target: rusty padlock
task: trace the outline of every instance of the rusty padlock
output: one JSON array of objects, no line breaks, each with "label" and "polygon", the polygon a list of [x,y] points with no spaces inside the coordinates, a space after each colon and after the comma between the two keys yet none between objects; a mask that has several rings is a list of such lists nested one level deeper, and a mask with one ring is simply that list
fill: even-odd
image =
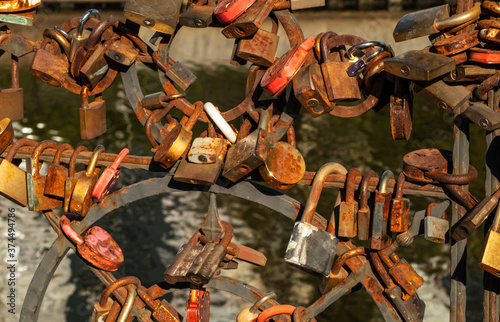
[{"label": "rusty padlock", "polygon": [[79,110],[80,120],[80,135],[83,140],[89,140],[98,137],[106,132],[106,107],[105,102],[101,94],[97,95],[94,101],[90,103],[88,98],[89,94],[89,88],[86,86],[82,86],[81,93],[81,106]]},{"label": "rusty padlock", "polygon": [[182,3],[182,0],[174,0],[167,3],[163,0],[127,0],[124,9],[124,16],[128,19],[140,25],[162,33],[169,34],[169,35],[173,34],[176,28]]},{"label": "rusty padlock", "polygon": [[104,152],[105,148],[101,145],[98,145],[94,150],[90,161],[86,171],[77,179],[72,190],[72,194],[70,198],[69,207],[69,212],[83,217],[87,214],[93,202],[92,199],[92,192],[99,177],[100,169],[96,167],[100,154]]},{"label": "rusty padlock", "polygon": [[48,140],[42,142],[34,149],[28,164],[27,183],[28,207],[30,211],[39,211],[59,208],[63,206],[63,199],[58,197],[50,197],[44,194],[44,191],[47,177],[40,174],[41,166],[39,163],[39,159],[44,150],[49,148],[58,149],[58,146],[55,142]]},{"label": "rusty padlock", "polygon": [[124,66],[131,66],[135,62],[139,55],[139,51],[131,46],[127,45],[120,41],[114,41],[106,48],[104,53],[106,57],[107,57],[113,61]]},{"label": "rusty padlock", "polygon": [[8,118],[3,118],[0,122],[0,154],[4,152],[6,149],[12,142],[14,138],[14,133],[12,125],[12,121]]},{"label": "rusty padlock", "polygon": [[391,202],[390,225],[390,230],[393,232],[404,232],[408,230],[409,224],[410,199],[403,197],[403,190],[405,181],[405,177],[404,173],[401,173],[398,178],[396,187],[395,192],[395,196]]},{"label": "rusty padlock", "polygon": [[356,168],[352,168],[349,172],[346,179],[345,188],[345,201],[342,201],[340,205],[338,231],[337,235],[340,237],[347,237],[351,238],[357,236],[357,229],[358,225],[357,221],[358,203],[355,199],[355,185],[356,177],[361,176],[361,172]]},{"label": "rusty padlock", "polygon": [[395,77],[394,91],[390,98],[390,111],[391,133],[394,140],[409,140],[412,129],[413,105],[413,93],[411,89],[411,82],[405,79],[399,77]]},{"label": "rusty padlock", "polygon": [[19,64],[18,57],[11,55],[11,88],[5,89],[0,89],[0,119],[7,117],[14,121],[20,120],[24,118],[24,110],[23,89],[19,87]]},{"label": "rusty padlock", "polygon": [[379,181],[379,185],[375,193],[375,197],[374,212],[372,218],[371,244],[370,249],[380,250],[383,249],[391,243],[391,238],[388,234],[388,221],[390,205],[392,194],[386,190],[390,179],[395,179],[393,174],[390,170],[386,170],[383,174]]},{"label": "rusty padlock", "polygon": [[181,121],[180,126],[175,127],[168,136],[164,138],[157,150],[154,157],[155,161],[165,168],[170,168],[184,153],[188,147],[191,141],[193,133],[191,131],[196,122],[203,111],[203,103],[199,101],[194,104],[195,108],[192,115],[185,121]]},{"label": "rusty padlock", "polygon": [[85,44],[91,33],[91,31],[85,28],[85,24],[87,23],[90,18],[95,18],[99,20],[102,18],[98,10],[94,9],[90,9],[84,13],[81,17],[78,25],[76,29],[72,30],[69,34],[71,37],[70,50],[68,58],[70,62],[73,62],[77,49],[81,46]]},{"label": "rusty padlock", "polygon": [[68,168],[59,163],[63,152],[67,150],[73,150],[73,148],[69,143],[65,143],[58,148],[54,157],[53,163],[50,164],[48,169],[45,183],[44,194],[50,197],[55,198],[64,198],[65,192],[65,183],[68,176]]},{"label": "rusty padlock", "polygon": [[110,192],[111,188],[113,187],[117,180],[120,174],[118,167],[123,160],[130,151],[125,147],[118,155],[114,161],[111,166],[106,167],[106,168],[101,175],[97,181],[93,189],[92,193],[92,197],[99,201]]},{"label": "rusty padlock", "polygon": [[89,151],[85,146],[78,146],[73,152],[70,158],[69,165],[68,177],[65,182],[64,205],[64,211],[69,213],[69,206],[74,187],[76,183],[81,177],[85,175],[85,172],[81,171],[75,174],[75,167],[77,158],[79,153],[83,151]]},{"label": "rusty padlock", "polygon": [[212,23],[214,12],[215,7],[213,1],[205,2],[207,1],[191,1],[188,5],[187,9],[179,16],[179,24],[183,26],[194,28],[204,28],[208,27]]},{"label": "rusty padlock", "polygon": [[10,200],[24,207],[28,205],[26,172],[22,170],[13,164],[13,160],[20,147],[28,145],[31,146],[36,146],[38,143],[32,139],[22,138],[11,145],[10,149],[5,158],[0,161],[0,177],[5,178],[9,178],[9,180],[0,180],[0,194]]},{"label": "rusty padlock", "polygon": [[385,250],[380,250],[378,253],[383,262],[386,264],[389,269],[389,274],[391,275],[398,285],[400,285],[406,293],[411,296],[417,292],[415,291],[423,285],[424,280],[406,260],[400,259],[396,253],[392,253],[389,257]]},{"label": "rusty padlock", "polygon": [[68,74],[69,64],[68,60],[65,54],[61,52],[61,48],[55,45],[56,41],[50,38],[45,37],[40,46],[36,51],[30,68],[30,73],[37,78],[52,86],[61,87]]},{"label": "rusty padlock", "polygon": [[446,219],[446,213],[444,212],[441,214],[436,214],[436,216],[433,216],[432,209],[433,207],[439,205],[436,203],[432,203],[428,205],[426,212],[426,216],[423,221],[424,225],[424,237],[425,239],[435,243],[446,243],[446,235],[450,227],[450,223]]},{"label": "rusty padlock", "polygon": [[83,238],[71,227],[70,219],[65,215],[61,217],[60,222],[61,228],[64,234],[72,243],[76,244],[79,255],[86,261],[98,268],[107,271],[115,271],[123,263],[124,259],[122,251],[112,236],[103,229],[97,226],[95,226],[89,229]]},{"label": "rusty padlock", "polygon": [[360,201],[359,208],[357,216],[358,226],[358,240],[367,240],[370,238],[371,226],[371,209],[368,203],[370,194],[369,191],[370,180],[377,177],[376,173],[372,170],[368,170],[363,177],[359,187],[360,193]]},{"label": "rusty padlock", "polygon": [[230,38],[244,38],[253,35],[262,25],[264,21],[270,13],[273,7],[273,1],[267,0],[256,0],[246,11],[230,24],[222,29],[222,33],[225,37]]}]

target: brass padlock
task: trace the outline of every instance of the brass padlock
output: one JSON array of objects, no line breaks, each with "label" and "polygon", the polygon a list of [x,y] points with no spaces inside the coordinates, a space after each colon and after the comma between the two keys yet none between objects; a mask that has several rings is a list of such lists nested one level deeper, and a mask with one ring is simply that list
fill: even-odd
[{"label": "brass padlock", "polygon": [[28,163],[31,167],[27,174],[27,184],[28,206],[29,210],[34,211],[39,211],[59,208],[63,206],[63,199],[50,197],[45,195],[44,192],[46,180],[46,176],[40,174],[41,164],[39,166],[39,158],[43,151],[48,148],[56,149],[59,147],[54,141],[47,140],[40,143],[34,150],[31,156],[30,162]]},{"label": "brass padlock", "polygon": [[169,136],[164,138],[157,150],[154,157],[155,161],[165,168],[169,168],[184,154],[190,143],[193,134],[191,130],[197,121],[203,110],[203,103],[199,101],[195,103],[195,109],[190,117],[183,120],[180,125],[175,127]]},{"label": "brass padlock", "polygon": [[12,125],[12,121],[8,118],[3,118],[5,119],[0,120],[0,154],[4,152],[6,149],[12,142],[14,138],[14,133]]},{"label": "brass padlock", "polygon": [[176,28],[182,3],[182,0],[174,0],[166,3],[164,0],[127,0],[124,9],[124,16],[128,19],[140,25],[162,33],[169,34],[169,35],[173,34]]},{"label": "brass padlock", "polygon": [[106,132],[106,107],[105,102],[102,97],[102,94],[96,95],[95,100],[91,103],[88,102],[89,88],[86,86],[82,86],[81,95],[81,106],[79,110],[80,120],[80,134],[81,138],[85,140],[89,140],[98,137]]},{"label": "brass padlock", "polygon": [[498,255],[498,251],[500,248],[500,207],[497,206],[496,213],[492,224],[484,240],[483,245],[479,259],[478,266],[484,270],[496,276],[496,277],[500,277],[500,258]]},{"label": "brass padlock", "polygon": [[99,177],[100,169],[96,167],[100,154],[104,152],[105,148],[101,145],[98,145],[94,150],[90,161],[86,171],[74,184],[74,186],[69,204],[69,212],[81,216],[85,216],[89,210],[93,202],[91,195],[94,187]]},{"label": "brass padlock", "polygon": [[69,162],[69,166],[68,177],[65,182],[64,205],[64,211],[69,213],[69,206],[75,185],[77,181],[85,175],[85,172],[81,171],[76,173],[75,172],[76,161],[79,153],[83,151],[89,151],[85,146],[78,146],[73,152]]},{"label": "brass padlock", "polygon": [[70,34],[71,38],[69,58],[68,56],[69,62],[73,62],[77,49],[81,46],[85,44],[91,33],[91,31],[85,28],[85,25],[90,18],[95,18],[100,20],[101,18],[99,11],[95,9],[90,9],[81,16],[79,23],[76,29],[71,31]]},{"label": "brass padlock", "polygon": [[[61,87],[64,80],[68,74],[69,63],[65,54],[55,45],[56,41],[45,37],[40,46],[36,51],[31,65],[30,72],[35,77],[52,86]],[[54,53],[57,48],[58,52]]]},{"label": "brass padlock", "polygon": [[12,69],[11,76],[11,88],[5,89],[0,89],[0,119],[7,117],[13,121],[20,120],[24,118],[24,110],[23,89],[19,87],[19,66],[18,57],[11,55],[11,65]]},{"label": "brass padlock", "polygon": [[105,55],[110,59],[119,64],[126,66],[131,66],[136,60],[139,55],[139,53],[136,49],[131,46],[125,44],[120,41],[115,41],[109,45],[105,50]]},{"label": "brass padlock", "polygon": [[48,169],[45,183],[44,194],[50,197],[60,198],[64,198],[65,192],[65,183],[68,176],[68,168],[59,163],[63,152],[67,150],[73,150],[73,148],[70,144],[66,143],[60,146],[56,152],[54,159],[52,164],[50,164]]},{"label": "brass padlock", "polygon": [[276,17],[271,14],[270,16],[272,23],[272,30],[269,32],[259,28],[255,34],[253,34],[251,38],[243,38],[238,42],[238,46],[236,50],[236,55],[241,58],[261,66],[270,67],[275,61],[279,38],[277,34],[278,30],[278,22]]},{"label": "brass padlock", "polygon": [[405,181],[405,177],[404,173],[401,173],[398,178],[395,191],[396,191],[395,198],[391,202],[390,225],[390,230],[393,232],[404,232],[408,230],[409,226],[409,220],[410,202],[409,198],[403,197],[403,189]]},{"label": "brass padlock", "polygon": [[[343,45],[342,38],[336,35],[327,35],[321,38],[321,54],[323,62],[321,65],[322,72],[329,100],[334,103],[342,101],[361,100],[361,93],[358,81],[356,77],[351,77],[347,74],[347,70],[351,64],[350,62],[342,60],[345,59],[338,51],[338,47]],[[329,53],[332,49],[335,52]]]},{"label": "brass padlock", "polygon": [[179,24],[183,26],[194,28],[206,28],[212,23],[215,6],[212,6],[210,3],[202,4],[191,2],[188,6],[186,10],[179,16]]},{"label": "brass padlock", "polygon": [[340,205],[338,231],[337,235],[340,237],[347,237],[351,238],[357,236],[357,221],[358,203],[355,199],[355,185],[356,177],[361,177],[361,172],[356,168],[351,168],[346,178],[345,189],[345,201],[342,201]]},{"label": "brass padlock", "polygon": [[228,25],[222,30],[222,34],[227,38],[244,38],[252,35],[257,32],[262,25],[264,21],[269,15],[273,7],[273,1],[267,0],[256,0],[247,10],[247,11],[240,16],[234,21]]},{"label": "brass padlock", "polygon": [[38,143],[32,139],[22,138],[11,145],[10,149],[6,157],[0,163],[0,178],[9,178],[9,180],[0,180],[0,194],[10,200],[24,207],[28,204],[26,176],[26,172],[22,170],[12,163],[15,156],[20,147],[27,145],[32,146],[36,146]]}]

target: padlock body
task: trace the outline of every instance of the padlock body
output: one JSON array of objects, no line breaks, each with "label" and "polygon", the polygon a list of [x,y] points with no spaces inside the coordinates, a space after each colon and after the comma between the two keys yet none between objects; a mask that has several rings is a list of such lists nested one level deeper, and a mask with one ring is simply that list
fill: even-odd
[{"label": "padlock body", "polygon": [[77,36],[77,29],[75,29],[70,32],[71,40],[70,46],[69,61],[72,62],[76,59],[75,58],[78,48],[86,43],[91,33],[91,31],[87,29],[83,29],[81,36]]},{"label": "padlock body", "polygon": [[333,264],[334,258],[338,244],[338,239],[333,235],[325,231],[320,229],[309,223],[299,221],[295,223],[291,237],[287,247],[284,259],[285,262],[299,269],[318,276],[328,277]]},{"label": "padlock body", "polygon": [[187,156],[188,161],[194,163],[202,164],[206,164],[215,163],[219,157],[225,149],[226,145],[226,139],[214,138],[207,137],[205,138],[196,138],[193,142]]},{"label": "padlock body", "polygon": [[50,197],[64,198],[65,190],[65,183],[68,176],[68,168],[62,165],[58,164],[50,164],[47,174],[46,179],[44,190],[44,194]]},{"label": "padlock body", "polygon": [[162,0],[127,0],[125,4],[124,13],[126,18],[142,26],[167,34],[173,34],[176,28],[182,2],[181,0],[174,0],[167,3]]},{"label": "padlock body", "polygon": [[177,126],[170,132],[169,136],[164,139],[161,143],[156,152],[154,158],[155,161],[165,168],[169,168],[174,165],[177,160],[182,156],[188,147],[192,137],[192,132],[188,130],[183,126]]},{"label": "padlock body", "polygon": [[83,82],[91,90],[103,79],[109,69],[109,67],[104,54],[106,49],[103,45],[98,45],[90,56],[81,68],[79,73],[79,77]]},{"label": "padlock body", "polygon": [[9,89],[4,89],[0,90],[0,119],[7,117],[13,121],[20,120],[24,118],[24,109],[23,88],[11,88]]},{"label": "padlock body", "polygon": [[405,259],[401,259],[395,266],[389,269],[389,274],[393,277],[397,284],[401,286],[407,294],[411,296],[411,295],[415,294],[416,290],[423,285],[424,280],[415,270]]},{"label": "padlock body", "polygon": [[359,240],[368,240],[370,236],[371,226],[371,212],[369,208],[364,209],[362,208],[358,210],[357,218],[358,224],[358,236],[357,236]]},{"label": "padlock body", "polygon": [[372,249],[379,250],[383,249],[390,245],[391,241],[392,241],[387,232],[387,222],[389,215],[391,195],[390,193],[379,193],[377,190],[375,193],[375,198],[374,211],[372,217],[372,225],[371,244],[370,246]]},{"label": "padlock body", "polygon": [[0,176],[3,180],[0,180],[0,194],[10,200],[24,207],[28,205],[28,200],[26,186],[27,186],[26,179],[26,172],[22,170],[10,162],[3,159],[0,164]]},{"label": "padlock body", "polygon": [[98,137],[106,132],[106,106],[104,100],[99,101],[95,101],[89,104],[85,107],[80,107],[80,132],[81,138],[85,140],[89,140]]},{"label": "padlock body", "polygon": [[446,219],[439,218],[428,216],[424,218],[424,235],[425,239],[435,243],[445,243],[446,239],[446,233],[448,232],[450,224]]},{"label": "padlock body", "polygon": [[44,194],[45,185],[46,181],[46,176],[40,175],[34,175],[31,173],[27,173],[27,186],[28,206],[29,210],[34,211],[39,211],[46,210],[55,209],[59,208],[63,206],[63,202],[62,198],[55,198],[49,197]]},{"label": "padlock body", "polygon": [[339,214],[339,218],[338,231],[337,235],[341,237],[347,237],[351,238],[357,236],[357,222],[358,202],[351,202],[343,201],[340,205]]},{"label": "padlock body", "polygon": [[215,7],[204,5],[190,5],[179,17],[179,24],[183,26],[194,28],[206,28],[211,24],[213,19],[213,15]]},{"label": "padlock body", "polygon": [[408,230],[409,224],[409,209],[410,211],[409,202],[410,202],[408,198],[400,197],[393,198],[390,219],[390,230],[393,232],[404,232]]},{"label": "padlock body", "polygon": [[183,158],[180,163],[174,175],[174,180],[187,183],[199,185],[213,185],[217,180],[223,168],[224,164],[222,160],[217,159],[215,163],[203,164],[189,162],[186,158]]},{"label": "padlock body", "polygon": [[274,63],[276,56],[277,48],[279,40],[279,36],[271,32],[260,29],[249,39],[244,38],[240,40],[236,51],[236,55],[241,58],[261,66],[270,67]]},{"label": "padlock body", "polygon": [[65,59],[46,50],[40,47],[35,53],[30,70],[30,73],[37,78],[50,85],[57,87],[61,87],[64,79],[68,72],[69,66],[69,62]]},{"label": "padlock body", "polygon": [[213,276],[218,267],[222,261],[227,252],[226,246],[220,244],[214,243],[208,243],[203,246],[202,251],[198,255],[192,263],[186,275],[189,282],[196,285],[200,285],[207,284]]},{"label": "padlock body", "polygon": [[482,250],[479,259],[478,266],[484,270],[496,276],[496,277],[500,277],[500,257],[498,254],[500,247],[500,233],[490,230],[487,234],[484,241]]},{"label": "padlock body", "polygon": [[295,96],[312,117],[316,117],[328,113],[332,110],[332,103],[329,101],[320,65],[315,63],[302,67],[293,79],[293,87]]},{"label": "padlock body", "polygon": [[244,38],[252,35],[257,32],[273,8],[273,2],[266,0],[257,0],[254,4],[247,9],[247,11],[237,18],[237,19],[227,26],[223,28],[222,33],[226,38]]},{"label": "padlock body", "polygon": [[119,41],[115,41],[105,49],[105,55],[110,59],[119,64],[126,66],[131,66],[136,60],[139,54],[137,50]]},{"label": "padlock body", "polygon": [[201,252],[203,248],[202,246],[197,246],[186,244],[184,244],[179,250],[174,258],[170,264],[166,269],[163,275],[165,281],[170,284],[174,284],[180,282],[188,282],[187,273],[192,264],[196,258]]},{"label": "padlock body", "polygon": [[85,216],[93,202],[91,196],[92,191],[96,184],[99,176],[100,170],[99,168],[96,168],[91,176],[84,175],[75,182],[69,204],[69,212],[70,212],[79,216]]},{"label": "padlock body", "polygon": [[331,102],[350,101],[361,99],[361,93],[358,82],[356,77],[348,77],[347,70],[351,64],[348,62],[341,62],[327,61],[321,65],[323,75],[328,97]]},{"label": "padlock body", "polygon": [[198,78],[186,67],[179,62],[176,62],[172,65],[170,65],[168,70],[165,74],[168,78],[178,86],[184,91],[190,87]]},{"label": "padlock body", "polygon": [[124,259],[122,251],[114,239],[103,229],[97,226],[90,228],[84,238],[84,242],[77,247],[79,254],[86,260],[97,268],[108,271],[114,271],[123,263]]}]

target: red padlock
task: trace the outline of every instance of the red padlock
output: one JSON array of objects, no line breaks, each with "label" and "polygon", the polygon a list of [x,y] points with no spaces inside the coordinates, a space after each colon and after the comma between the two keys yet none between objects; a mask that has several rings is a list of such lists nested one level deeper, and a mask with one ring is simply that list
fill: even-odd
[{"label": "red padlock", "polygon": [[272,66],[268,68],[261,81],[261,85],[270,95],[276,96],[284,90],[288,84],[303,65],[307,57],[308,53],[315,45],[315,37],[310,37],[301,44],[291,49],[284,55],[276,60]]},{"label": "red padlock", "polygon": [[92,193],[92,197],[100,201],[103,197],[107,195],[116,182],[120,174],[118,167],[121,163],[125,157],[130,151],[125,147],[118,155],[112,165],[107,167],[103,172],[96,184]]},{"label": "red padlock", "polygon": [[469,60],[474,62],[488,64],[500,64],[500,51],[496,50],[481,48],[471,48],[469,54]]},{"label": "red padlock", "polygon": [[245,12],[256,0],[223,0],[216,6],[214,10],[214,14],[221,23],[227,24],[235,20]]},{"label": "red padlock", "polygon": [[97,226],[95,226],[89,229],[83,238],[71,227],[69,218],[65,215],[60,218],[61,229],[68,239],[77,245],[77,250],[81,257],[94,266],[102,270],[109,271],[114,271],[123,263],[124,259],[122,251],[114,239],[103,229]]},{"label": "red padlock", "polygon": [[191,288],[189,298],[186,304],[186,322],[208,322],[210,317],[210,301],[209,292],[204,289]]}]

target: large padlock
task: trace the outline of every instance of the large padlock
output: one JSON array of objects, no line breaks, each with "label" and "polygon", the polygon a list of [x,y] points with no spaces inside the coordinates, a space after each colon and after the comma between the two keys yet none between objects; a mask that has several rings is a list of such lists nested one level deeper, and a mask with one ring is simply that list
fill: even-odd
[{"label": "large padlock", "polygon": [[345,201],[342,201],[340,205],[339,216],[338,231],[337,235],[340,237],[347,237],[351,238],[357,236],[357,229],[358,225],[357,221],[358,203],[355,199],[355,191],[356,177],[361,176],[361,172],[356,168],[352,168],[349,172],[346,179],[345,188]]},{"label": "large padlock", "polygon": [[122,251],[112,236],[103,229],[97,226],[95,226],[89,229],[83,238],[71,227],[70,219],[65,215],[60,218],[61,229],[66,237],[77,246],[77,251],[81,257],[92,265],[100,269],[107,271],[114,271],[123,263],[124,259]]},{"label": "large padlock", "polygon": [[394,199],[391,202],[390,227],[391,232],[404,232],[408,230],[409,224],[410,199],[403,197],[403,190],[405,181],[405,177],[404,173],[401,173],[398,178],[396,187],[396,191]]},{"label": "large padlock", "polygon": [[13,121],[20,120],[24,118],[24,110],[23,89],[19,87],[19,64],[18,57],[11,55],[11,65],[12,69],[11,76],[11,88],[5,89],[0,89],[0,119],[7,117]]},{"label": "large padlock", "polygon": [[351,64],[350,62],[343,60],[344,58],[339,52],[339,47],[343,46],[342,39],[337,35],[327,35],[321,38],[320,44],[321,48],[321,54],[323,63],[321,65],[322,72],[329,100],[334,103],[342,101],[357,100],[361,99],[361,93],[358,81],[356,77],[351,77],[347,74],[347,70]]},{"label": "large padlock", "polygon": [[188,119],[186,116],[179,126],[174,127],[169,136],[165,137],[156,151],[154,158],[155,161],[165,168],[170,168],[184,153],[190,144],[193,134],[191,130],[197,121],[203,110],[203,103],[199,101],[194,104],[195,108],[192,114]]},{"label": "large padlock", "polygon": [[433,216],[432,209],[433,207],[439,205],[436,203],[432,203],[427,207],[426,216],[424,219],[424,235],[425,239],[435,243],[446,243],[446,235],[450,227],[450,224],[448,220],[446,220],[446,213],[444,212],[441,214],[436,214],[436,216]]},{"label": "large padlock", "polygon": [[258,128],[247,136],[239,141],[228,150],[226,161],[223,172],[223,176],[233,182],[235,182],[247,175],[265,162],[269,148],[271,139],[271,134],[269,133],[270,123],[270,113],[272,113],[272,109],[270,108],[266,110],[262,109],[259,110],[259,119]]},{"label": "large padlock", "polygon": [[46,176],[40,174],[41,164],[39,166],[39,159],[44,150],[49,148],[58,149],[58,146],[54,141],[47,140],[40,143],[34,150],[28,163],[27,183],[28,205],[29,210],[34,211],[39,211],[59,208],[63,206],[63,199],[58,197],[51,197],[44,194],[44,192],[46,181]]},{"label": "large padlock", "polygon": [[424,280],[406,260],[400,259],[396,253],[392,253],[389,257],[385,249],[378,252],[381,259],[386,264],[389,269],[389,274],[391,275],[398,285],[400,285],[406,293],[411,296],[417,292],[415,291],[423,285]]},{"label": "large padlock", "polygon": [[22,138],[11,145],[10,149],[5,158],[0,163],[0,178],[9,178],[9,180],[0,180],[0,194],[10,200],[24,207],[28,204],[26,175],[26,171],[22,170],[12,163],[15,156],[20,147],[27,145],[32,146],[36,146],[38,143],[32,139]]},{"label": "large padlock", "polygon": [[335,218],[331,219],[326,231],[320,229],[312,224],[313,219],[318,201],[327,175],[336,172],[341,174],[345,174],[345,168],[337,163],[327,163],[318,170],[313,181],[311,190],[300,221],[296,221],[286,251],[284,258],[285,262],[297,268],[312,274],[320,276],[328,277],[332,267],[338,244],[338,240],[334,233],[333,223]]},{"label": "large padlock", "polygon": [[0,154],[4,152],[6,149],[12,142],[14,138],[14,133],[12,125],[12,121],[8,118],[3,118],[5,119],[0,120]]},{"label": "large padlock", "polygon": [[[58,46],[56,49],[56,41],[46,37],[42,42],[40,46],[36,51],[30,68],[30,73],[37,78],[52,86],[61,87],[64,80],[67,76],[69,67],[69,63],[67,58]],[[57,53],[53,53],[57,50]]]},{"label": "large padlock", "polygon": [[[179,24],[183,26],[194,28],[206,28],[212,23],[215,6],[211,5],[211,3],[202,4],[191,2],[187,8],[179,17]],[[199,1],[202,3],[204,1]]]},{"label": "large padlock", "polygon": [[489,230],[484,240],[483,245],[479,259],[478,266],[484,270],[496,276],[496,277],[500,277],[500,258],[498,255],[498,251],[500,248],[500,207],[497,207],[495,217]]},{"label": "large padlock", "polygon": [[107,195],[116,182],[120,174],[120,170],[118,168],[121,163],[129,152],[129,149],[125,148],[119,153],[113,163],[105,169],[97,181],[92,191],[92,197],[99,201]]},{"label": "large padlock", "polygon": [[165,0],[127,0],[124,9],[124,16],[128,19],[140,25],[162,33],[169,34],[169,35],[173,34],[176,29],[180,11],[182,4],[182,0],[175,0],[165,3]]},{"label": "large padlock", "polygon": [[83,140],[89,140],[98,137],[106,132],[106,106],[102,94],[96,95],[95,100],[90,103],[88,98],[89,94],[89,88],[86,86],[82,86],[81,95],[81,106],[79,110],[80,122],[80,135]]},{"label": "large padlock", "polygon": [[64,205],[64,211],[69,213],[69,206],[73,191],[76,183],[79,179],[85,175],[85,172],[82,171],[75,173],[75,167],[77,158],[79,153],[83,151],[89,151],[85,146],[78,146],[73,152],[70,158],[69,165],[68,177],[65,182]]},{"label": "large padlock", "polygon": [[53,163],[50,164],[48,169],[45,183],[44,194],[50,197],[55,198],[64,198],[65,190],[65,183],[68,176],[68,168],[59,163],[63,152],[67,150],[73,150],[73,148],[70,144],[66,143],[60,146],[56,152],[54,158]]},{"label": "large padlock", "polygon": [[269,15],[273,7],[273,1],[267,0],[256,0],[247,10],[229,25],[223,28],[222,33],[225,37],[230,38],[244,38],[252,35],[257,32],[262,25],[264,21]]},{"label": "large padlock", "polygon": [[270,67],[275,61],[279,38],[277,34],[278,30],[278,23],[277,18],[273,15],[271,15],[272,25],[271,33],[260,28],[257,31],[251,38],[243,38],[238,42],[238,46],[236,50],[236,56],[261,66]]},{"label": "large padlock", "polygon": [[69,207],[69,212],[83,217],[87,214],[93,202],[92,199],[92,192],[99,177],[100,169],[96,167],[100,154],[104,152],[105,148],[101,145],[98,145],[94,150],[90,161],[86,171],[77,179],[72,190],[72,194],[70,198]]},{"label": "large padlock", "polygon": [[369,199],[370,195],[369,190],[370,180],[377,177],[376,173],[372,170],[368,170],[363,177],[359,187],[360,193],[360,200],[358,212],[357,216],[358,226],[358,240],[368,240],[370,236],[371,228],[371,209],[369,205]]},{"label": "large padlock", "polygon": [[101,17],[99,11],[95,9],[90,9],[84,13],[81,17],[78,25],[76,29],[70,32],[71,39],[70,48],[70,52],[68,58],[70,62],[72,62],[76,54],[77,49],[81,46],[85,44],[89,37],[91,33],[91,31],[85,28],[85,25],[90,18],[95,18],[100,20]]},{"label": "large padlock", "polygon": [[411,50],[392,58],[387,59],[384,63],[384,70],[390,74],[403,78],[418,81],[429,81],[435,79],[452,71],[455,69],[456,63],[454,59],[443,55],[416,50]]},{"label": "large padlock", "polygon": [[378,189],[375,192],[374,212],[372,218],[371,249],[380,250],[385,248],[391,244],[391,238],[388,234],[388,221],[390,205],[392,194],[387,191],[387,186],[390,179],[395,179],[393,174],[390,170],[386,170],[379,181]]}]

